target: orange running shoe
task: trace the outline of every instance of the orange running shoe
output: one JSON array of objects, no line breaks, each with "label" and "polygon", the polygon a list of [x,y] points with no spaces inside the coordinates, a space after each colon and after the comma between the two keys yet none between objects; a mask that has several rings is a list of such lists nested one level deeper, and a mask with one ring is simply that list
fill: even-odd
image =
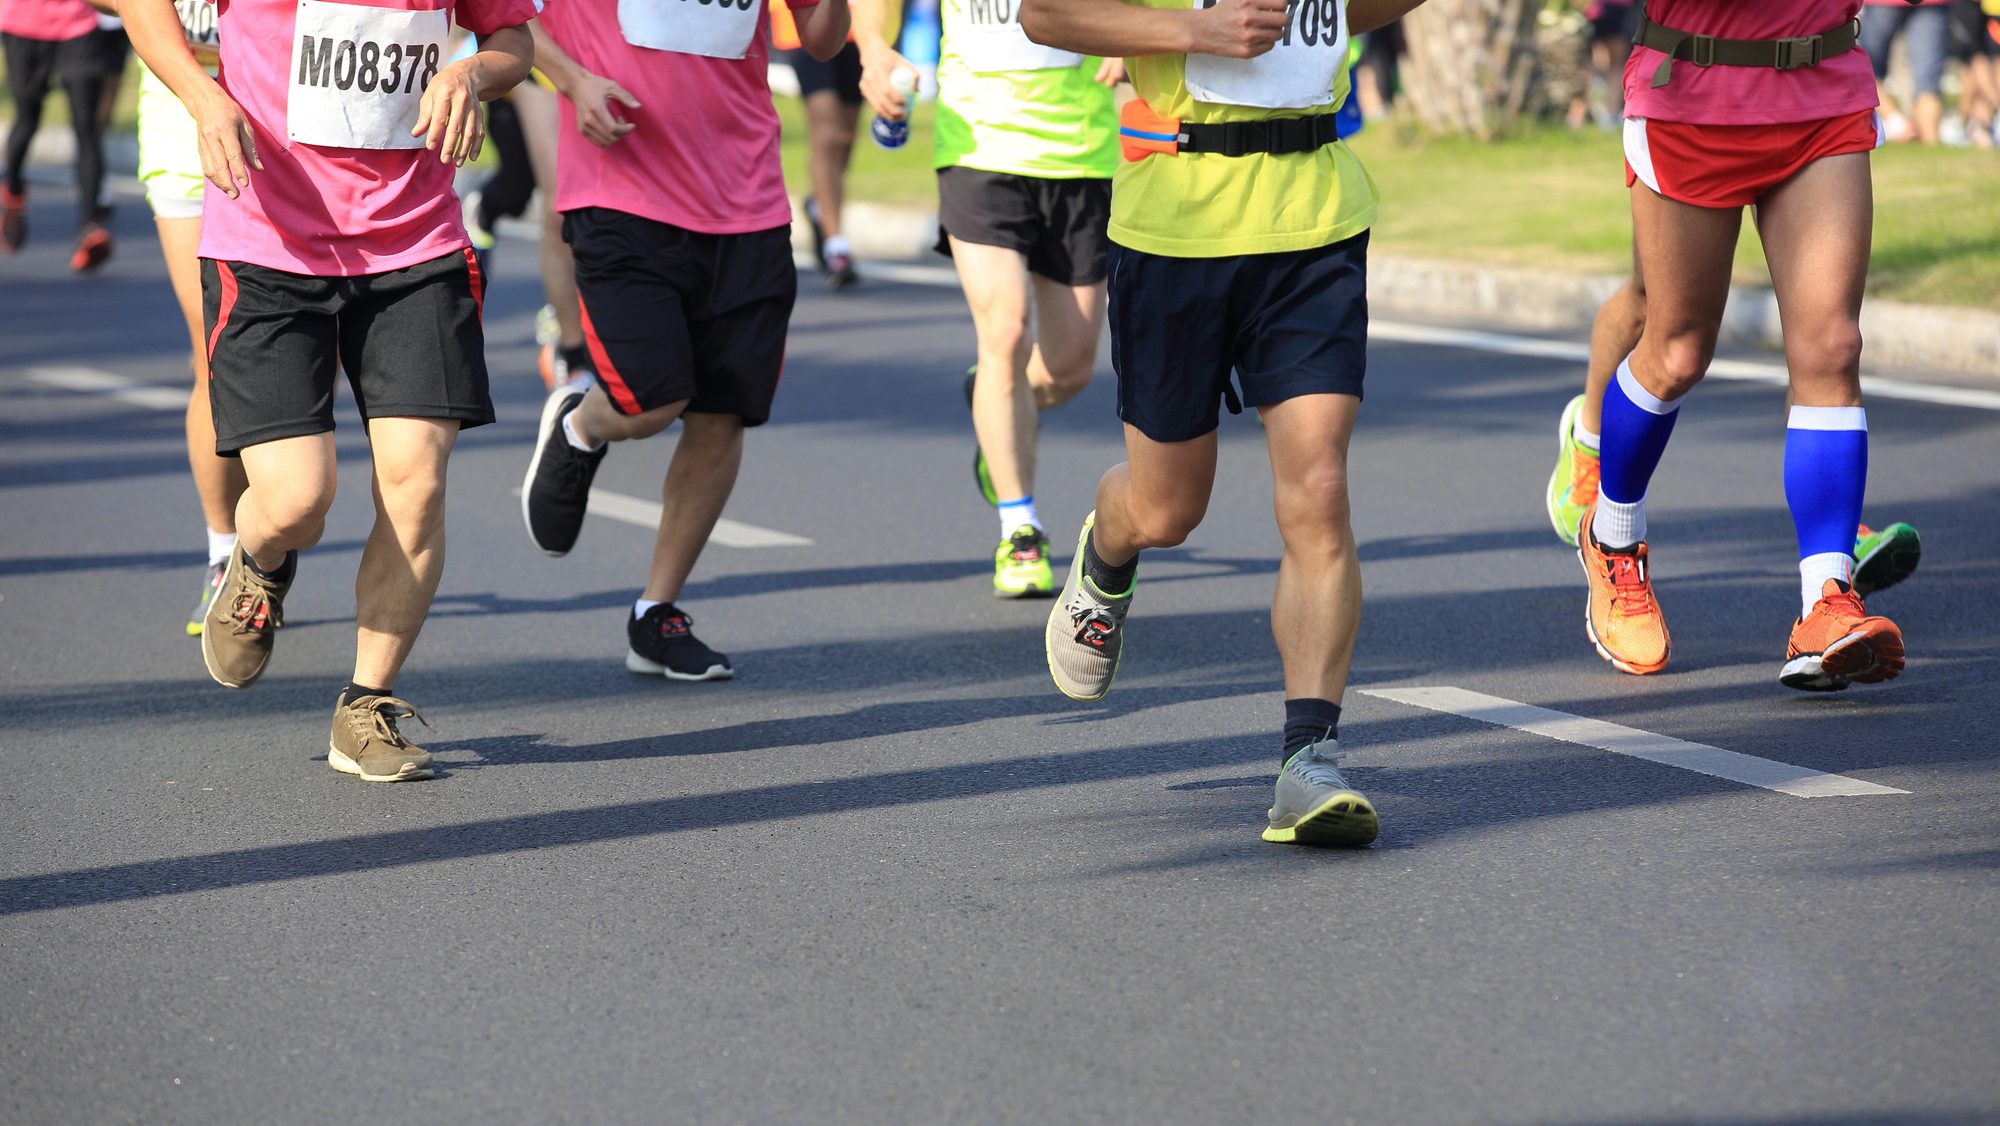
[{"label": "orange running shoe", "polygon": [[1890,680],[1899,675],[1905,664],[1905,648],[1899,629],[1887,618],[1868,615],[1861,598],[1838,581],[1829,579],[1822,586],[1822,596],[1806,617],[1797,621],[1791,632],[1780,683],[1804,691],[1838,691],[1855,682],[1872,683]]},{"label": "orange running shoe", "polygon": [[0,247],[8,255],[13,255],[24,245],[27,235],[27,208],[25,195],[15,193],[0,185]]},{"label": "orange running shoe", "polygon": [[1590,514],[1588,510],[1580,523],[1578,557],[1587,575],[1589,590],[1586,617],[1587,633],[1600,656],[1619,670],[1637,676],[1659,672],[1667,665],[1671,639],[1650,583],[1648,546],[1642,541],[1629,552],[1610,552],[1599,546],[1590,530]]},{"label": "orange running shoe", "polygon": [[81,233],[69,263],[72,272],[83,273],[94,271],[110,258],[113,247],[112,235],[102,224],[93,222],[85,225]]}]

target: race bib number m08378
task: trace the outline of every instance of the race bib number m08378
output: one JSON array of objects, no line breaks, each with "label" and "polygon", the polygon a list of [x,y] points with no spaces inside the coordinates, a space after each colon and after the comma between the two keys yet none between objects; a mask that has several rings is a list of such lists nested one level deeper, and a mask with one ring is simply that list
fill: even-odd
[{"label": "race bib number m08378", "polygon": [[321,147],[385,150],[422,148],[425,139],[409,135],[418,120],[422,94],[440,67],[450,19],[446,10],[402,11],[327,0],[299,0],[288,104],[288,135],[293,142]]},{"label": "race bib number m08378", "polygon": [[1018,20],[1022,0],[948,0],[943,9],[943,32],[952,50],[964,59],[974,73],[1068,69],[1080,65],[1084,56],[1035,43],[1027,37]]},{"label": "race bib number m08378", "polygon": [[[1262,108],[1308,108],[1332,105],[1337,79],[1346,64],[1348,37],[1343,0],[1287,0],[1287,25],[1274,49],[1255,59],[1235,59],[1203,54],[1187,56],[1186,77],[1189,92],[1197,101]],[[1196,9],[1214,8],[1216,0],[1191,0]]]},{"label": "race bib number m08378", "polygon": [[743,59],[757,31],[766,0],[618,0],[619,29],[628,43],[644,48],[724,59]]}]

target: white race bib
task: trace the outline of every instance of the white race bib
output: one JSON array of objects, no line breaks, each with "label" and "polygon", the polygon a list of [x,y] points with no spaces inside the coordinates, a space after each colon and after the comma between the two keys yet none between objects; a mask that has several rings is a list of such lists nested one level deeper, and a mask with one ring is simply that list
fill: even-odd
[{"label": "white race bib", "polygon": [[383,150],[423,148],[424,138],[409,135],[418,120],[422,93],[439,68],[448,30],[448,11],[402,11],[327,0],[297,0],[297,23],[288,107],[288,134],[293,142],[322,147]]},{"label": "white race bib", "polygon": [[945,32],[954,51],[963,58],[974,73],[1068,69],[1079,66],[1085,56],[1036,43],[1027,37],[1019,22],[1020,0],[957,0],[956,4],[947,7]]},{"label": "white race bib", "polygon": [[744,59],[757,31],[765,0],[618,0],[618,17],[622,34],[628,43],[644,48],[724,59]]},{"label": "white race bib", "polygon": [[[1348,38],[1343,0],[1287,0],[1287,28],[1275,48],[1255,59],[1238,59],[1195,53],[1186,58],[1186,82],[1192,98],[1201,102],[1263,108],[1310,108],[1332,105],[1337,78],[1346,65]],[[1216,0],[1192,0],[1196,9],[1213,7]]]},{"label": "white race bib", "polygon": [[208,0],[173,0],[187,42],[190,46],[214,49],[219,46],[216,5]]}]

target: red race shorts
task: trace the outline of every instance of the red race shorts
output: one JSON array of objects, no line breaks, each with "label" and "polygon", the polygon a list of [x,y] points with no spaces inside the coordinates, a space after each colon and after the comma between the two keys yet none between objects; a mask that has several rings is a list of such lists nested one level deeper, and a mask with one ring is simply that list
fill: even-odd
[{"label": "red race shorts", "polygon": [[1807,122],[1748,126],[1695,124],[1628,117],[1623,124],[1627,187],[1638,180],[1659,195],[1685,204],[1713,208],[1737,208],[1752,205],[1812,162],[1825,157],[1873,150],[1883,142],[1882,123],[1873,108],[1838,117]]}]

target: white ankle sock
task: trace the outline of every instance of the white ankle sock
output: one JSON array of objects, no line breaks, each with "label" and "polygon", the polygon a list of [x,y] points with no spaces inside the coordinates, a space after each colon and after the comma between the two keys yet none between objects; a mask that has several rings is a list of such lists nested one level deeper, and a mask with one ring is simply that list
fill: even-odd
[{"label": "white ankle sock", "polygon": [[564,416],[563,425],[564,435],[571,446],[586,453],[594,452],[600,447],[586,444],[573,427],[575,412],[573,411]]},{"label": "white ankle sock", "polygon": [[824,253],[829,258],[844,255],[852,256],[852,248],[849,239],[843,233],[827,237],[824,244]]},{"label": "white ankle sock", "polygon": [[1004,501],[999,504],[998,509],[1003,538],[1011,537],[1014,531],[1023,525],[1032,525],[1038,528],[1042,527],[1037,513],[1033,496],[1030,495],[1015,501]]},{"label": "white ankle sock", "polygon": [[649,600],[642,598],[635,601],[633,615],[635,619],[643,618],[645,614],[653,608],[665,604],[662,600]]},{"label": "white ankle sock", "polygon": [[1610,500],[1600,492],[1590,531],[1598,543],[1605,548],[1620,550],[1628,549],[1645,539],[1647,528],[1643,496],[1635,502],[1623,503]]},{"label": "white ankle sock", "polygon": [[1600,433],[1586,429],[1579,419],[1572,425],[1572,437],[1576,443],[1594,452],[1600,452]]},{"label": "white ankle sock", "polygon": [[234,551],[237,543],[236,533],[221,533],[210,529],[206,530],[208,546],[208,561],[211,566],[217,564],[226,562]]},{"label": "white ankle sock", "polygon": [[1829,552],[1808,556],[1800,560],[1802,610],[1800,617],[1808,615],[1821,596],[1825,581],[1832,578],[1852,587],[1854,563],[1853,557],[1845,553]]}]

